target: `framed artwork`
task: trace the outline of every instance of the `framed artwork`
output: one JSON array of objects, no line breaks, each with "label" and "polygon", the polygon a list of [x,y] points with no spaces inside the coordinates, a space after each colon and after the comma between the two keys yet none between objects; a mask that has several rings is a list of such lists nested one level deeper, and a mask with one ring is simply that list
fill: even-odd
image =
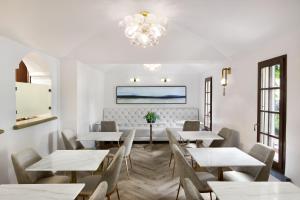
[{"label": "framed artwork", "polygon": [[186,86],[117,86],[116,89],[116,103],[119,104],[186,104],[187,99],[186,95],[187,91]]}]

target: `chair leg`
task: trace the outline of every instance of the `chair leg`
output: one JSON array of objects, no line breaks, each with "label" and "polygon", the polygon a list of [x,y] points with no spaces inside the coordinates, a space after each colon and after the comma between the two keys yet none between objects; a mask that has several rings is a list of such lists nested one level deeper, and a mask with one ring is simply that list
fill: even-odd
[{"label": "chair leg", "polygon": [[180,190],[181,186],[181,183],[179,181],[179,185],[177,193],[176,200],[178,200]]},{"label": "chair leg", "polygon": [[129,156],[129,162],[130,160],[131,170],[133,167],[132,166],[132,162],[130,154]]},{"label": "chair leg", "polygon": [[110,195],[105,195],[107,196],[107,200],[111,200]]},{"label": "chair leg", "polygon": [[174,177],[175,171],[175,165],[176,167],[175,163],[175,159],[174,161],[173,168],[172,177]]},{"label": "chair leg", "polygon": [[128,163],[127,159],[128,159],[126,155],[125,157],[125,161],[127,173],[127,177],[129,178],[129,174]]},{"label": "chair leg", "polygon": [[173,156],[173,154],[172,152],[170,156],[169,167],[170,167]]},{"label": "chair leg", "polygon": [[119,196],[118,186],[116,186],[116,189],[118,200],[120,200],[120,194]]},{"label": "chair leg", "polygon": [[212,192],[210,192],[210,200],[212,200]]}]

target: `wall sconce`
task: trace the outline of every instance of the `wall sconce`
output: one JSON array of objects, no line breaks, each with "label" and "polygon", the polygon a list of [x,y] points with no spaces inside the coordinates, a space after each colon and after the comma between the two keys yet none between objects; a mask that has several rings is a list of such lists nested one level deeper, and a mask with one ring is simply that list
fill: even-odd
[{"label": "wall sconce", "polygon": [[131,78],[130,77],[130,82],[137,83],[135,82],[140,82],[140,79],[135,77]]},{"label": "wall sconce", "polygon": [[222,75],[221,84],[223,87],[223,96],[225,96],[225,87],[227,86],[228,82],[228,75],[231,74],[231,67],[226,67],[228,68],[223,68],[222,71]]},{"label": "wall sconce", "polygon": [[166,83],[172,81],[168,78],[161,78],[161,82]]}]

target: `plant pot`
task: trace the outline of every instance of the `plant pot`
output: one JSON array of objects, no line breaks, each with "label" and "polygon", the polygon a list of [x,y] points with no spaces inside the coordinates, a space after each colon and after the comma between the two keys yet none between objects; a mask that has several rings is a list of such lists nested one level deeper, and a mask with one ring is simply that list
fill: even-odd
[{"label": "plant pot", "polygon": [[147,123],[155,123],[155,120],[150,121],[152,120],[147,120]]}]

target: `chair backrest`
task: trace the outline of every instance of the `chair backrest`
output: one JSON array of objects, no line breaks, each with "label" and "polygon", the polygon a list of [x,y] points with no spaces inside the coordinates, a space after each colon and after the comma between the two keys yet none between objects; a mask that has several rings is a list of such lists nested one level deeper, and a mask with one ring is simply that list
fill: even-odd
[{"label": "chair backrest", "polygon": [[210,145],[210,147],[239,147],[240,140],[239,133],[236,131],[232,129],[226,128],[222,128],[218,134],[220,136],[224,138],[224,140],[214,140]]},{"label": "chair backrest", "polygon": [[34,183],[41,178],[47,177],[53,175],[51,172],[28,172],[27,173],[26,168],[41,160],[41,156],[34,150],[30,148],[21,151],[17,153],[12,154],[11,157],[17,180],[19,184],[32,184]]},{"label": "chair backrest", "polygon": [[135,135],[136,130],[134,128],[132,131],[131,129],[129,133],[126,137],[123,144],[125,147],[125,156],[129,156],[130,154],[133,143],[133,142]]},{"label": "chair backrest", "polygon": [[89,199],[90,200],[105,200],[106,195],[108,186],[107,182],[104,181],[102,182],[98,185],[96,189]]},{"label": "chair backrest", "polygon": [[185,121],[183,127],[183,131],[199,131],[200,129],[200,121]]},{"label": "chair backrest", "polygon": [[118,130],[117,123],[114,121],[101,121],[101,132],[117,132]]},{"label": "chair backrest", "polygon": [[184,155],[184,151],[180,144],[179,143],[176,137],[172,131],[172,130],[167,128],[166,130],[168,138],[169,138],[169,143],[172,153],[174,154],[173,144],[177,145],[177,146],[179,149],[180,152],[182,152],[180,153]]},{"label": "chair backrest", "polygon": [[254,181],[268,181],[275,153],[275,151],[269,147],[259,143],[258,143],[254,145],[249,152],[249,155],[264,163],[266,165],[262,167],[240,167],[236,170],[248,174],[254,177]]},{"label": "chair backrest", "polygon": [[197,189],[193,184],[190,179],[186,178],[182,181],[182,182],[186,198],[186,200],[203,200],[203,199],[201,195]]},{"label": "chair backrest", "polygon": [[123,146],[121,146],[118,151],[115,155],[112,161],[108,167],[103,173],[101,177],[101,181],[106,181],[108,185],[107,193],[112,193],[114,190],[117,184],[119,177],[122,164],[125,153],[125,147]]},{"label": "chair backrest", "polygon": [[77,140],[77,136],[75,132],[69,129],[66,129],[62,131],[62,136],[65,147],[65,149],[70,150],[82,149],[84,148],[82,144],[79,142],[75,140]]},{"label": "chair backrest", "polygon": [[173,144],[174,157],[175,159],[176,167],[179,173],[180,179],[182,182],[184,178],[189,178],[197,188],[199,191],[204,190],[208,187],[206,182],[203,182],[200,180],[192,167],[185,158],[183,154],[180,151],[180,150],[176,144]]}]

